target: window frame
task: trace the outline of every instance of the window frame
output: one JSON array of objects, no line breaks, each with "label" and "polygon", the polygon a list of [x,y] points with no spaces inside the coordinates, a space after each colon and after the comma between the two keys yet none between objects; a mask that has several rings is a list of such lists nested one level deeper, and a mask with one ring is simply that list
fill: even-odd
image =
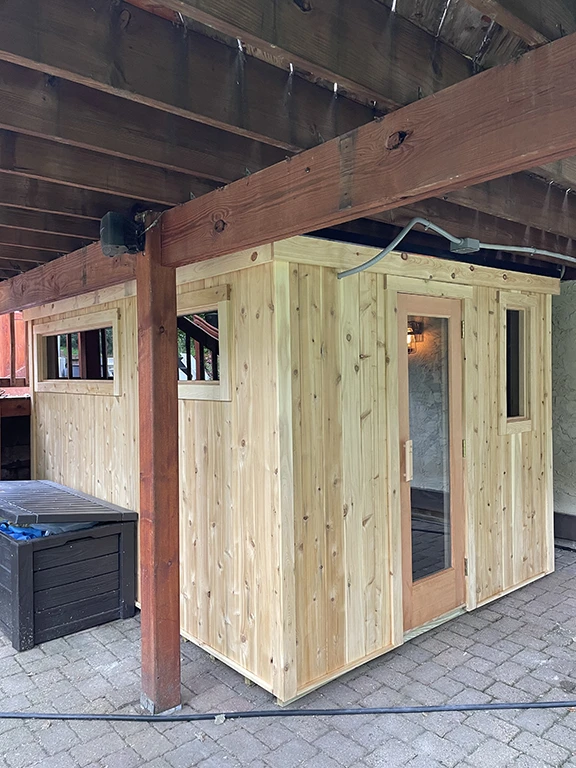
[{"label": "window frame", "polygon": [[[34,385],[34,392],[119,396],[121,392],[120,382],[121,374],[121,363],[119,359],[119,328],[120,310],[112,309],[87,314],[33,325]],[[112,326],[112,340],[114,364],[114,379],[53,379],[47,377],[47,337],[72,333],[80,333]]]},{"label": "window frame", "polygon": [[[532,411],[533,407],[533,377],[535,357],[534,350],[537,329],[536,322],[537,298],[524,294],[499,291],[499,393],[500,397],[499,408],[499,434],[508,435],[533,431]],[[507,314],[508,310],[523,312],[523,366],[524,416],[508,417],[507,364]]]},{"label": "window frame", "polygon": [[[201,313],[214,310],[218,312],[219,346],[219,380],[213,381],[194,381],[178,380],[178,399],[186,400],[231,401],[230,366],[230,285],[221,285],[203,289],[183,291],[177,295],[177,316]],[[174,375],[179,375],[176,367]]]}]

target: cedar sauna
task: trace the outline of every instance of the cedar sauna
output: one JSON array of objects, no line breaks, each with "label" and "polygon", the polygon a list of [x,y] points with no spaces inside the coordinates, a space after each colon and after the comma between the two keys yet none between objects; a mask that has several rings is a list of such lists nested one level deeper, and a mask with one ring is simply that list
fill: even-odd
[{"label": "cedar sauna", "polygon": [[[174,376],[179,376],[182,634],[286,702],[391,649],[421,631],[464,610],[471,610],[553,571],[551,388],[551,295],[559,292],[559,280],[412,254],[392,253],[370,270],[339,281],[338,272],[370,259],[379,249],[298,236],[258,249],[183,267],[177,271],[179,347],[175,352]],[[122,506],[138,509],[136,284],[132,283],[29,310],[33,365],[33,462],[36,477],[59,482]]]}]

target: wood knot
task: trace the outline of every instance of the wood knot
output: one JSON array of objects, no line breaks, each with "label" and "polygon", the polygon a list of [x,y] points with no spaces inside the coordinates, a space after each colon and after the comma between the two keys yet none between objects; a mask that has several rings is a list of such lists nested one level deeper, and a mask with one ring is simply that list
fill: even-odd
[{"label": "wood knot", "polygon": [[256,261],[258,257],[258,255],[257,251],[254,251],[251,255],[250,259],[251,259],[252,262]]},{"label": "wood knot", "polygon": [[218,233],[222,233],[225,229],[227,225],[227,223],[222,219],[220,219],[215,222],[214,226],[214,230]]},{"label": "wood knot", "polygon": [[411,134],[411,131],[406,131],[400,130],[388,136],[385,146],[389,150],[393,150],[399,148]]}]

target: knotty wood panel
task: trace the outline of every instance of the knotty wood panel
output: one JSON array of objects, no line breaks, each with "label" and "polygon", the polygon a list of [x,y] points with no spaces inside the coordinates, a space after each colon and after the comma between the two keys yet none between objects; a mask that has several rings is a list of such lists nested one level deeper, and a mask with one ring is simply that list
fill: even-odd
[{"label": "knotty wood panel", "polygon": [[[501,290],[503,272],[487,269],[476,287],[454,284],[454,274],[461,266],[428,258],[426,279],[420,279],[421,259],[413,257],[403,260],[403,277],[378,273],[398,272],[395,260],[379,263],[377,270],[336,283],[335,270],[321,265],[321,249],[329,265],[336,249],[349,249],[352,256],[356,247],[310,241],[310,263],[297,263],[296,255],[275,249],[276,258],[285,259],[291,269],[290,286],[293,385],[294,497],[297,664],[298,692],[303,692],[402,641],[399,585],[392,574],[399,572],[397,511],[398,465],[396,394],[397,350],[391,339],[396,332],[396,291],[461,298],[465,321],[464,358],[464,419],[467,441],[465,469],[468,530],[468,608],[497,597],[552,570],[550,388],[548,367],[550,358],[549,295]],[[533,428],[529,433],[499,435],[500,387],[504,385],[500,364],[500,295],[517,297],[535,307],[532,356]],[[534,280],[533,291],[557,290],[552,280],[543,285]],[[300,241],[299,257],[307,245]]]},{"label": "knotty wood panel", "polygon": [[384,277],[366,273],[339,283],[335,270],[319,266],[291,264],[291,322],[293,341],[294,520],[295,531],[296,615],[298,685],[299,691],[391,645],[391,592],[386,438],[385,313]]},{"label": "knotty wood panel", "polygon": [[269,690],[273,685],[282,696],[283,654],[282,608],[286,587],[280,593],[282,532],[280,523],[278,418],[274,294],[274,264],[265,265],[178,287],[180,293],[225,284],[231,285],[230,316],[232,337],[230,367],[232,402],[180,400],[179,411],[181,482],[181,549],[182,631],[186,636],[248,674]]},{"label": "knotty wood panel", "polygon": [[[97,310],[115,309],[119,310],[118,355],[115,372],[120,386],[119,396],[53,393],[35,392],[32,426],[35,448],[36,478],[55,481],[129,509],[138,509],[138,479],[139,475],[137,413],[138,392],[137,387],[137,327],[135,298],[128,298],[100,305]],[[87,308],[43,319],[39,322],[61,320],[88,315],[95,309]]]},{"label": "knotty wood panel", "polygon": [[530,339],[532,364],[529,373],[532,388],[531,431],[514,434],[499,434],[502,377],[499,368],[499,335],[501,331],[497,289],[477,288],[466,313],[466,392],[468,514],[470,523],[469,550],[475,575],[474,595],[469,590],[469,608],[486,601],[553,569],[551,534],[552,526],[550,493],[552,485],[551,466],[551,424],[549,367],[551,339],[548,309],[550,297],[532,294],[535,306],[534,338]]}]

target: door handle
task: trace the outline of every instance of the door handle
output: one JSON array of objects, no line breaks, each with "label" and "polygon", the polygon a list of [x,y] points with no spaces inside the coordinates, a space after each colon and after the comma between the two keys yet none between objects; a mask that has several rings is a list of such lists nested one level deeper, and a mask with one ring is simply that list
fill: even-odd
[{"label": "door handle", "polygon": [[413,440],[407,440],[404,446],[405,458],[405,479],[407,483],[413,480]]}]

